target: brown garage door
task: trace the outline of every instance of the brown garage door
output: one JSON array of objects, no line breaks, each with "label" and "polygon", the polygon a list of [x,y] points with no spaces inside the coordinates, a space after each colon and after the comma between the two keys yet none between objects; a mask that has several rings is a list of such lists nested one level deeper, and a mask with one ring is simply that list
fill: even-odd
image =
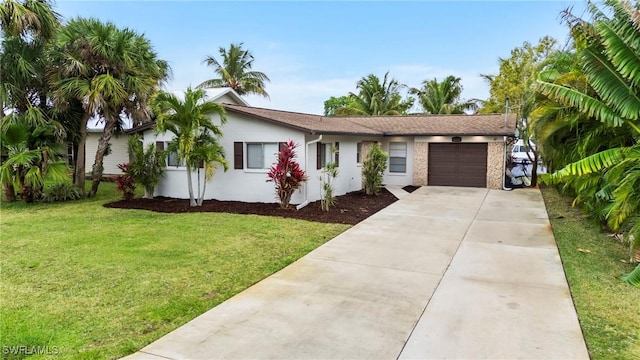
[{"label": "brown garage door", "polygon": [[487,157],[487,143],[459,143],[455,144],[447,143],[432,143],[429,145],[428,174],[428,185],[445,186],[486,187]]}]

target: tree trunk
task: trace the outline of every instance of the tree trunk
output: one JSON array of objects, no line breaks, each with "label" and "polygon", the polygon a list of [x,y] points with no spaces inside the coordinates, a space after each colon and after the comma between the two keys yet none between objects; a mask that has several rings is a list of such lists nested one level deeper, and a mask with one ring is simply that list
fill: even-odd
[{"label": "tree trunk", "polygon": [[200,196],[199,197],[197,205],[200,206],[202,206],[204,198],[206,187],[206,178],[203,184],[202,191],[202,192]]},{"label": "tree trunk", "polygon": [[5,202],[12,202],[16,201],[16,196],[14,186],[12,182],[10,183],[3,183],[2,186],[2,201]]},{"label": "tree trunk", "polygon": [[77,188],[84,194],[85,188],[85,148],[87,136],[87,125],[90,114],[85,113],[82,118],[80,126],[80,137],[78,142],[76,155],[75,162],[74,183]]},{"label": "tree trunk", "polygon": [[101,136],[98,143],[98,147],[96,152],[95,159],[92,170],[92,186],[90,191],[87,197],[92,197],[96,195],[104,170],[103,165],[104,155],[107,148],[110,140],[114,132],[116,124],[114,119],[106,119],[105,125]]},{"label": "tree trunk", "polygon": [[188,184],[188,188],[190,199],[190,206],[196,206],[196,202],[194,198],[193,191],[192,178],[191,169],[189,165],[186,166],[187,172]]}]

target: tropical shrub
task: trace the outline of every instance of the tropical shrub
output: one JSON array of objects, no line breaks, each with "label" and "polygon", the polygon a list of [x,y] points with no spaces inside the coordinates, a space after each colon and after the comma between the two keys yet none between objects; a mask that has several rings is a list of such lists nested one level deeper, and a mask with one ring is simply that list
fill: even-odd
[{"label": "tropical shrub", "polygon": [[364,190],[367,195],[377,195],[381,191],[383,182],[383,174],[387,164],[388,154],[381,149],[379,144],[376,141],[372,146],[363,163],[362,177]]},{"label": "tropical shrub", "polygon": [[322,211],[329,211],[331,207],[335,206],[335,198],[333,181],[337,177],[338,173],[338,167],[337,163],[333,162],[329,162],[322,169],[322,176],[320,177],[321,183],[321,207]]},{"label": "tropical shrub", "polygon": [[284,144],[283,148],[278,152],[278,162],[271,167],[268,175],[268,182],[274,182],[276,194],[278,196],[279,202],[281,208],[288,208],[293,192],[299,188],[307,179],[307,175],[301,168],[299,164],[295,160],[296,155],[295,148],[298,146],[291,140]]},{"label": "tropical shrub", "polygon": [[42,196],[42,200],[46,202],[59,202],[71,200],[76,200],[82,198],[82,192],[72,184],[68,182],[62,182],[60,183],[56,183],[45,188]]},{"label": "tropical shrub", "polygon": [[115,177],[114,182],[116,183],[117,189],[123,193],[123,200],[133,200],[135,193],[135,182],[133,177],[130,173],[131,163],[125,163],[117,165],[124,173],[123,175],[119,175]]},{"label": "tropical shrub", "polygon": [[[640,10],[628,3],[610,0],[604,3],[605,11],[592,4],[588,7],[593,18],[591,22],[576,17],[567,10],[563,15],[572,31],[577,50],[577,56],[588,88],[579,88],[568,82],[563,83],[539,81],[537,87],[540,94],[585,117],[595,120],[588,123],[587,133],[582,130],[578,144],[594,144],[588,153],[582,155],[551,175],[545,178],[545,182],[562,184],[575,192],[576,202],[590,207],[591,212],[602,218],[613,231],[626,232],[629,237],[639,238],[640,234],[640,148],[640,83],[637,78],[640,73],[640,47],[637,40],[640,36],[640,27],[637,21],[640,16]],[[611,134],[606,136],[603,150],[603,134]]]},{"label": "tropical shrub", "polygon": [[153,143],[149,144],[145,149],[139,135],[136,135],[129,138],[129,148],[133,157],[128,173],[133,177],[134,182],[141,185],[145,189],[144,198],[153,198],[154,190],[156,186],[164,176],[166,168],[166,152],[159,149]]}]

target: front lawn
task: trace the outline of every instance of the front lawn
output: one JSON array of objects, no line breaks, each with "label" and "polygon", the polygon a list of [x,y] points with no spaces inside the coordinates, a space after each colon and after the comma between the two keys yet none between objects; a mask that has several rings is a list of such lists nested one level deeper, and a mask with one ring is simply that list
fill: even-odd
[{"label": "front lawn", "polygon": [[584,335],[592,359],[640,359],[640,289],[622,282],[618,277],[633,270],[636,266],[622,262],[628,257],[628,248],[601,231],[598,224],[587,219],[579,209],[571,208],[571,199],[561,196],[554,188],[543,188],[542,190],[553,229]]},{"label": "front lawn", "polygon": [[118,199],[113,184],[104,183],[96,199],[68,203],[27,205],[21,204],[2,204],[0,219],[1,242],[0,247],[0,341],[5,357],[22,358],[5,353],[18,346],[58,353],[61,358],[116,358],[133,352],[197,316],[272,273],[279,270],[346,229],[348,225],[326,224],[272,217],[215,213],[167,214],[138,210],[105,209],[101,204]]}]

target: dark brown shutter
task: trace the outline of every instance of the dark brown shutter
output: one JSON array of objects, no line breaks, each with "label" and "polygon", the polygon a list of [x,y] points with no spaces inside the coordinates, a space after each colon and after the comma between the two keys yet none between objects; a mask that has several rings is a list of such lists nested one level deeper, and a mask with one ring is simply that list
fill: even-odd
[{"label": "dark brown shutter", "polygon": [[243,169],[243,157],[244,159],[243,152],[243,142],[234,142],[234,169]]},{"label": "dark brown shutter", "polygon": [[156,149],[162,151],[164,150],[164,142],[160,141],[156,141]]},{"label": "dark brown shutter", "polygon": [[279,148],[279,152],[283,150],[285,148],[287,143],[285,142],[279,142],[279,143],[278,146],[279,144],[278,150]]},{"label": "dark brown shutter", "polygon": [[322,145],[319,141],[317,144],[317,148],[316,165],[316,169],[321,169],[322,167],[321,161]]},{"label": "dark brown shutter", "polygon": [[335,158],[335,162],[336,166],[339,166],[339,142],[335,142],[335,155],[334,153]]}]

